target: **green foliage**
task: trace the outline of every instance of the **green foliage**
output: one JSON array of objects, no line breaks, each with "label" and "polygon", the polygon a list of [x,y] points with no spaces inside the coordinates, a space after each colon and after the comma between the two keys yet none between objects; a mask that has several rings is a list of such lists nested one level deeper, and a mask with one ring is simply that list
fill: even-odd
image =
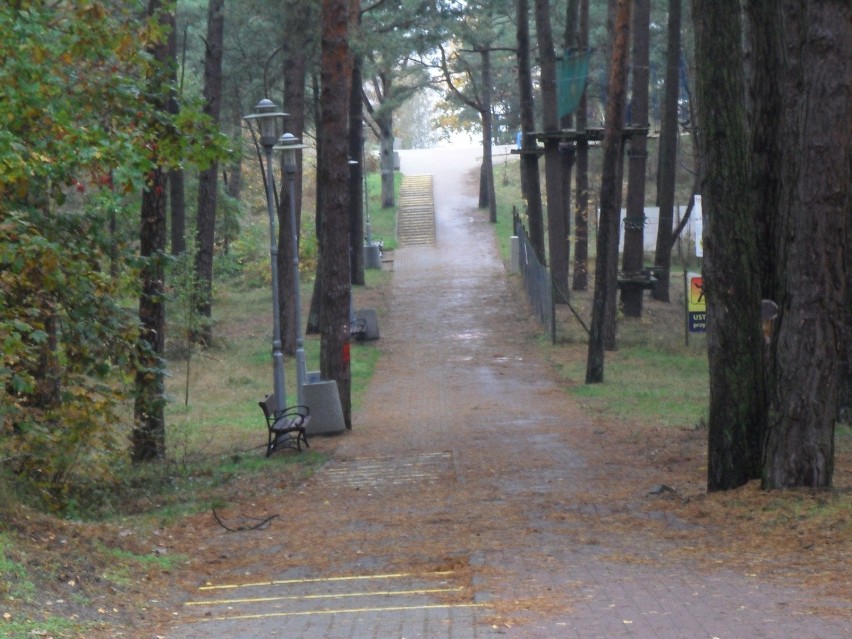
[{"label": "green foliage", "polygon": [[31,479],[39,500],[54,508],[64,503],[71,483],[89,476],[109,476],[113,456],[121,445],[114,427],[118,421],[117,408],[125,396],[124,377],[132,369],[136,330],[133,315],[116,301],[120,298],[117,282],[101,269],[105,242],[96,220],[85,215],[42,218],[36,215],[11,214],[0,223],[0,380],[3,391],[0,407],[0,451],[15,473]]},{"label": "green foliage", "polygon": [[0,473],[25,481],[22,490],[36,501],[55,509],[73,508],[74,491],[109,481],[124,446],[120,409],[127,398],[127,382],[136,367],[136,317],[126,300],[137,294],[138,261],[131,252],[139,192],[148,171],[155,165],[168,168],[192,162],[201,166],[227,154],[227,138],[188,100],[176,116],[160,109],[167,95],[148,96],[149,77],[169,70],[157,68],[145,49],[168,36],[159,19],[145,20],[134,10],[92,0],[58,4],[34,0],[0,5],[0,85],[4,90],[0,108],[0,346]]}]

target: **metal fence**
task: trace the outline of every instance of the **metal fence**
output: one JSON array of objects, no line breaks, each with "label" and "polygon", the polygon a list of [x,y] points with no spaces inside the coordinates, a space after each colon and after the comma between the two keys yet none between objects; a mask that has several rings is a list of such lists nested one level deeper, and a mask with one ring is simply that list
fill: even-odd
[{"label": "metal fence", "polygon": [[540,262],[528,238],[527,233],[519,216],[516,208],[513,208],[513,221],[514,233],[519,239],[519,265],[528,298],[538,319],[549,334],[552,343],[556,343],[556,325],[555,308],[552,284],[550,274],[546,266]]}]

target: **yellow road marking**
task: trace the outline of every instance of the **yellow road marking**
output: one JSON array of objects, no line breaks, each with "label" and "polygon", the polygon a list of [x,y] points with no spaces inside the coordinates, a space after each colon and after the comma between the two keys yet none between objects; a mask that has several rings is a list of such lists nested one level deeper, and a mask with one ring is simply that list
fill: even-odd
[{"label": "yellow road marking", "polygon": [[462,591],[464,587],[443,588],[408,590],[363,592],[331,594],[297,595],[215,600],[190,601],[185,602],[184,606],[200,606],[205,605],[210,606],[245,603],[262,603],[276,601],[315,600],[320,599],[338,599],[359,597],[420,595],[458,592]]},{"label": "yellow road marking", "polygon": [[223,621],[244,620],[306,616],[367,613],[378,612],[390,612],[443,609],[478,608],[486,607],[486,604],[438,604],[411,606],[402,606],[359,608],[332,610],[325,610],[269,613],[245,615],[238,615],[206,618],[205,621]]},{"label": "yellow road marking", "polygon": [[199,587],[198,589],[204,591],[210,590],[233,589],[268,586],[283,585],[291,585],[315,583],[332,583],[365,580],[392,579],[415,577],[423,577],[446,576],[454,574],[455,571],[437,571],[439,572],[419,573],[395,573],[371,575],[360,575],[317,578],[294,579],[284,580],[277,580],[262,582],[255,582],[239,584],[227,584],[215,585],[211,584]]}]

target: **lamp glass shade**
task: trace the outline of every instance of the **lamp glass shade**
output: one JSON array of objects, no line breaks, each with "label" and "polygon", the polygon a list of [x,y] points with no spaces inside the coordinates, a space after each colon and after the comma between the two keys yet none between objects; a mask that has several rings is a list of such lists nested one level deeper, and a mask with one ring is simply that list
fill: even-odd
[{"label": "lamp glass shade", "polygon": [[276,135],[277,122],[280,118],[287,117],[287,113],[279,111],[275,103],[264,97],[255,107],[255,112],[243,118],[249,121],[254,120],[258,121],[257,125],[259,130],[262,142],[271,145],[275,143]]},{"label": "lamp glass shade", "polygon": [[297,163],[296,152],[307,147],[300,143],[299,139],[289,132],[284,132],[273,149],[283,152],[284,165],[285,171],[295,171],[297,167]]}]

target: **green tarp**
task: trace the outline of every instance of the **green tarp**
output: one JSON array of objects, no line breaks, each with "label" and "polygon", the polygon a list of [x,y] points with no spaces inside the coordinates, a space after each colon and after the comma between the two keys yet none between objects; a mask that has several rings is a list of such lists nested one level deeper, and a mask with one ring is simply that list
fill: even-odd
[{"label": "green tarp", "polygon": [[557,82],[559,113],[560,118],[571,114],[576,111],[585,88],[592,50],[588,49],[584,51],[566,50],[558,65],[558,75]]}]

